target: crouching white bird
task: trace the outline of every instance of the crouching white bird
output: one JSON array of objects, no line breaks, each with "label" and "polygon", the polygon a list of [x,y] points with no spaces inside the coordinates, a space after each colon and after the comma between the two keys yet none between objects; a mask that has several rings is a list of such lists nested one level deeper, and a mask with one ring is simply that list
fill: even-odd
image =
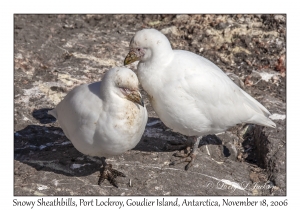
[{"label": "crouching white bird", "polygon": [[77,150],[86,155],[102,157],[103,168],[99,181],[99,186],[104,179],[108,179],[114,186],[118,187],[115,178],[118,176],[125,176],[124,174],[113,169],[111,164],[105,164],[105,157],[119,155],[135,147],[140,140],[144,131],[147,121],[148,115],[143,103],[141,95],[138,89],[138,80],[136,74],[129,69],[117,67],[110,70],[105,74],[101,82],[94,82],[96,83],[82,85],[75,88],[67,94],[63,100],[58,104],[56,108],[48,112],[55,117],[58,121],[65,134]]},{"label": "crouching white bird", "polygon": [[205,58],[188,51],[178,50],[172,50],[169,40],[160,32],[154,29],[145,29],[137,32],[130,42],[130,50],[124,61],[125,66],[126,65],[138,60],[138,78],[144,90],[148,93],[150,100],[152,106],[163,123],[174,131],[184,135],[193,137],[193,144],[192,151],[187,155],[176,155],[184,158],[182,160],[173,162],[173,164],[185,161],[189,162],[186,166],[186,170],[191,166],[195,158],[198,145],[202,136],[222,132],[235,125],[241,123],[251,123],[271,127],[276,127],[275,123],[268,119],[269,111],[262,105],[248,94],[241,89],[218,67],[213,63]]}]

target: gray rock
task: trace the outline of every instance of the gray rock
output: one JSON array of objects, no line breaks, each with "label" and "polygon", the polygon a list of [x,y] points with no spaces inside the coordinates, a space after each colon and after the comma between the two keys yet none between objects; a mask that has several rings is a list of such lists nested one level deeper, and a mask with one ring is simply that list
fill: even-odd
[{"label": "gray rock", "polygon": [[180,36],[180,33],[176,26],[170,26],[172,27],[165,28],[160,31],[164,34],[172,34],[176,36]]}]

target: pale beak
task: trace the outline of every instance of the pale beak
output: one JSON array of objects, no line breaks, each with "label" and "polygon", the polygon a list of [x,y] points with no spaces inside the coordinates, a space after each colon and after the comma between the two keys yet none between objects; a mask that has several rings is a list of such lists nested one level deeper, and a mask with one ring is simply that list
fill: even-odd
[{"label": "pale beak", "polygon": [[127,99],[135,103],[137,103],[144,107],[144,105],[142,97],[139,91],[135,90],[131,91],[131,93],[127,95]]},{"label": "pale beak", "polygon": [[127,55],[124,61],[124,65],[127,65],[136,61],[140,60],[140,57],[139,57],[134,49],[132,49]]},{"label": "pale beak", "polygon": [[144,105],[142,97],[139,91],[137,90],[132,90],[124,89],[122,88],[121,90],[126,97],[126,99],[135,103],[139,104],[144,107]]}]

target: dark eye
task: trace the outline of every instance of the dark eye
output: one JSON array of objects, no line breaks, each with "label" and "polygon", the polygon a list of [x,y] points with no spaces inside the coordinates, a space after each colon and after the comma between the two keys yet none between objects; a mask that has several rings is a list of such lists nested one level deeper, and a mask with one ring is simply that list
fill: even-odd
[{"label": "dark eye", "polygon": [[136,49],[139,51],[140,51],[140,48]]}]

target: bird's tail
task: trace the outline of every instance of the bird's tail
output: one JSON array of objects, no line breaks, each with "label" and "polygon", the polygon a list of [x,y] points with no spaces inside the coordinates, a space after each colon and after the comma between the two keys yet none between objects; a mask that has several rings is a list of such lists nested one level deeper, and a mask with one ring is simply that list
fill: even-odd
[{"label": "bird's tail", "polygon": [[276,124],[271,120],[268,117],[271,115],[269,111],[261,104],[244,91],[242,91],[248,100],[246,100],[244,105],[249,109],[252,109],[254,112],[253,116],[248,120],[247,119],[247,123],[252,123],[260,125],[269,127],[274,128],[276,127]]},{"label": "bird's tail", "polygon": [[268,118],[267,117],[266,124],[265,125],[269,127],[276,128],[276,124],[271,120]]},{"label": "bird's tail", "polygon": [[246,97],[249,101],[251,106],[255,106],[253,108],[255,107],[255,109],[259,109],[265,116],[267,116],[271,115],[269,111],[261,104],[247,93],[246,92],[242,90],[242,92]]},{"label": "bird's tail", "polygon": [[272,128],[276,128],[276,124],[271,120],[267,117],[262,115],[255,115],[257,116],[252,116],[254,117],[250,119],[246,122],[248,123],[252,123],[257,124],[263,126],[271,127]]}]

